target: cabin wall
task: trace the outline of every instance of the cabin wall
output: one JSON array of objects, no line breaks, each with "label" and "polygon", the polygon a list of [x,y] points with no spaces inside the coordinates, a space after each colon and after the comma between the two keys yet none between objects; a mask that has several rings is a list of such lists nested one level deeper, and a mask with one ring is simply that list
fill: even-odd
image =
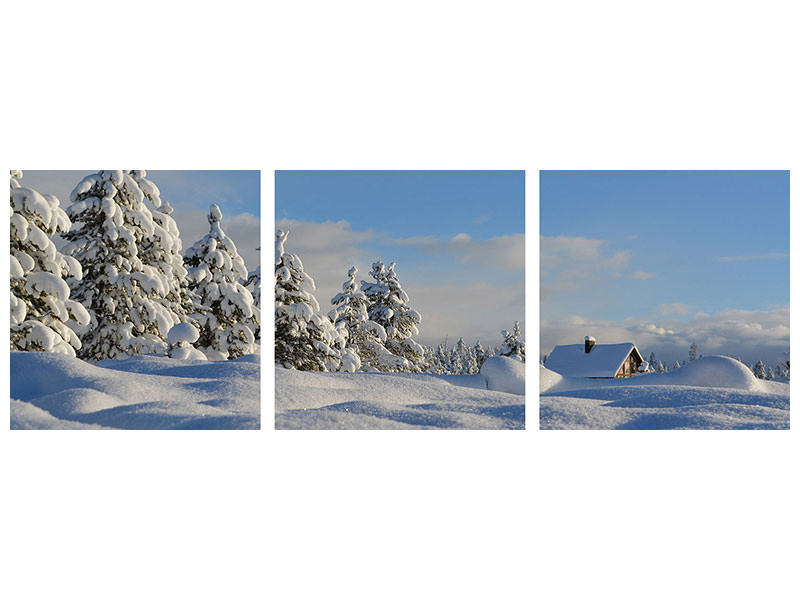
[{"label": "cabin wall", "polygon": [[632,353],[630,353],[625,360],[622,365],[614,376],[614,378],[631,377],[636,375],[638,368],[640,363],[636,360]]}]

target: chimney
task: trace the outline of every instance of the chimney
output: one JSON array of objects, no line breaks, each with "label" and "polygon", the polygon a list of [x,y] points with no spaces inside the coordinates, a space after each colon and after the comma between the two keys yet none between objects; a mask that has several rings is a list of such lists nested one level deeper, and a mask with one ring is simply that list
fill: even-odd
[{"label": "chimney", "polygon": [[590,353],[592,347],[595,345],[596,341],[594,337],[592,336],[586,336],[585,339],[585,352],[586,354]]}]

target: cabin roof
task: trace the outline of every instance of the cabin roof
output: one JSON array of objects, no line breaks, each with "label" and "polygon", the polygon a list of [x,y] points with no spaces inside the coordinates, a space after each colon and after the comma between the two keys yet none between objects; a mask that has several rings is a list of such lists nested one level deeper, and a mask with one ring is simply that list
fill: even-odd
[{"label": "cabin roof", "polygon": [[560,345],[555,347],[547,358],[545,365],[548,369],[567,376],[580,377],[614,377],[625,360],[632,351],[643,361],[642,357],[633,343],[619,343],[617,344],[595,344],[591,349],[590,353],[585,353],[585,344]]}]

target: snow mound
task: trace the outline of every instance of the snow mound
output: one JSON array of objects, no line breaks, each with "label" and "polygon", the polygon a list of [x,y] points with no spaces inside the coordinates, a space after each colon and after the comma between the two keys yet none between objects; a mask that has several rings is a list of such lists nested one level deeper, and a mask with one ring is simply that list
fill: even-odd
[{"label": "snow mound", "polygon": [[[670,373],[658,375],[660,381],[651,383],[670,383],[678,385],[731,388],[750,390],[760,389],[760,383],[749,368],[738,360],[725,356],[708,356],[696,360]],[[645,378],[641,378],[643,383]]]},{"label": "snow mound", "polygon": [[542,390],[539,405],[540,429],[789,429],[789,383],[757,380],[745,365],[729,357],[709,356],[694,361],[670,373],[642,375],[630,378],[598,379],[567,377],[557,378],[557,374],[544,368],[540,369]]},{"label": "snow mound", "polygon": [[199,332],[192,324],[183,322],[175,325],[169,330],[167,341],[170,345],[175,345],[181,342],[195,343],[199,336]]},{"label": "snow mound", "polygon": [[487,358],[480,370],[480,374],[483,375],[487,382],[487,389],[497,391],[520,395],[525,395],[525,363],[515,359],[503,356],[495,356]]},{"label": "snow mound", "polygon": [[60,429],[83,428],[148,429],[258,429],[260,422],[260,369],[258,363],[239,361],[216,362],[181,360],[159,356],[138,356],[122,360],[109,360],[91,364],[67,355],[39,352],[12,352],[10,356],[11,378],[11,429]]},{"label": "snow mound", "polygon": [[525,429],[525,399],[518,395],[486,389],[485,379],[482,375],[452,376],[427,374],[318,372],[287,369],[275,365],[275,425],[277,429]]},{"label": "snow mound", "polygon": [[560,383],[564,379],[562,375],[548,369],[544,365],[540,365],[540,394],[550,390]]}]

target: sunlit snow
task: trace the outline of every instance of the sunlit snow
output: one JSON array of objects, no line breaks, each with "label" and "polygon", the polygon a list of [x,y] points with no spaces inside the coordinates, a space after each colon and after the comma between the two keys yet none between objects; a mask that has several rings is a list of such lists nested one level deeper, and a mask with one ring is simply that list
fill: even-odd
[{"label": "sunlit snow", "polygon": [[789,429],[789,383],[758,380],[747,366],[732,358],[721,356],[711,356],[698,359],[669,373],[640,375],[630,378],[606,379],[592,379],[562,376],[544,366],[540,366],[540,429]]},{"label": "sunlit snow", "polygon": [[17,429],[92,429],[103,428],[126,429],[258,429],[260,424],[259,364],[257,355],[249,355],[233,361],[195,361],[153,356],[137,356],[121,360],[106,360],[93,364],[62,354],[35,352],[11,352],[11,372],[25,375],[11,377],[11,427]]}]

